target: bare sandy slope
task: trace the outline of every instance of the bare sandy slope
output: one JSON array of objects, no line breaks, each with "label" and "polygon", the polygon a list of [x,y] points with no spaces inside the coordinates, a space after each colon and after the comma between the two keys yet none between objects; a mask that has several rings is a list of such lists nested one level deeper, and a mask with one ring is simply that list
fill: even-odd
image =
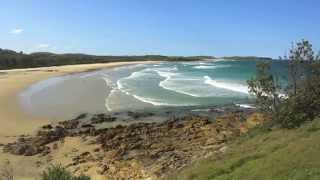
[{"label": "bare sandy slope", "polygon": [[[68,65],[67,66],[49,67],[7,70],[0,71],[0,144],[3,144],[14,141],[19,135],[26,134],[32,134],[37,129],[48,122],[48,119],[39,119],[28,116],[22,111],[18,101],[17,94],[35,82],[51,77],[70,73],[74,73],[92,70],[96,69],[107,68],[131,64],[137,64],[142,62],[115,62],[116,63],[100,64]],[[4,162],[5,159],[9,159],[14,167],[15,171],[15,179],[33,179],[34,175],[38,174],[36,163],[39,160],[34,157],[20,157],[2,153],[0,149],[0,163]],[[77,147],[74,143],[73,147]],[[150,63],[148,62],[143,62],[144,63]]]}]

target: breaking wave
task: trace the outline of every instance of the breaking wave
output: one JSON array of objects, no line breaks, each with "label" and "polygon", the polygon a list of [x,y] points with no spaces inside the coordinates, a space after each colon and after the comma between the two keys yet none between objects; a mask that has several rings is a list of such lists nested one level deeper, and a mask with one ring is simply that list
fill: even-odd
[{"label": "breaking wave", "polygon": [[245,94],[249,94],[249,91],[248,86],[247,86],[240,84],[225,82],[217,81],[212,79],[208,76],[204,76],[205,82],[205,83],[215,87],[224,89]]}]

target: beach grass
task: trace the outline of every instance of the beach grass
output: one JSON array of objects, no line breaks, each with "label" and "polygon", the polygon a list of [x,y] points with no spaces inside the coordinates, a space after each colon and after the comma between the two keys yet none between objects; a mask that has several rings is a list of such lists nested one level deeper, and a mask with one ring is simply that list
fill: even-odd
[{"label": "beach grass", "polygon": [[288,179],[292,180],[309,179],[320,179],[320,158],[319,154],[320,150],[320,117],[314,121],[306,124],[299,128],[290,130],[284,129],[274,129],[270,130],[264,129],[256,129],[247,135],[237,139],[229,144],[227,151],[224,155],[220,156],[217,155],[194,163],[190,166],[174,174],[166,178],[172,180],[189,179],[194,179],[198,180],[213,179],[222,180],[233,179],[260,180],[267,179],[279,180]]}]

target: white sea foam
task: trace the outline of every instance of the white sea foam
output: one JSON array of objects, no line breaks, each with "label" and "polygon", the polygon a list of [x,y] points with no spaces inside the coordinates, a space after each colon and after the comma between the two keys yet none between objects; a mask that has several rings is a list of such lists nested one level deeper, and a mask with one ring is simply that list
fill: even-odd
[{"label": "white sea foam", "polygon": [[116,89],[112,89],[109,94],[108,96],[105,100],[105,107],[106,107],[108,111],[112,111],[113,110],[109,104],[110,104],[109,100],[112,95],[118,90]]},{"label": "white sea foam", "polygon": [[128,89],[125,85],[125,80],[136,78],[139,78],[145,75],[147,75],[147,72],[153,71],[157,73],[158,73],[158,75],[165,78],[165,80],[160,82],[160,83],[170,79],[173,76],[178,75],[178,73],[170,72],[171,71],[175,71],[178,69],[176,67],[172,68],[150,68],[142,70],[143,71],[134,72],[128,77],[121,79],[118,80],[116,84],[117,84],[117,88],[115,88],[121,91],[121,92],[134,97],[136,99],[142,102],[143,102],[154,105],[155,106],[190,106],[195,104],[177,104],[165,102],[165,100],[163,99],[159,99],[147,97],[145,97],[135,94]]},{"label": "white sea foam", "polygon": [[[194,93],[190,92],[186,86],[182,87],[180,86],[182,85],[172,85],[177,83],[174,82],[183,81],[197,81],[200,79],[194,78],[183,77],[179,77],[180,73],[168,72],[156,70],[153,70],[158,73],[158,75],[165,78],[165,80],[161,81],[159,84],[159,86],[167,90],[173,91],[178,93],[187,95],[195,97],[203,97],[198,93]],[[191,82],[188,84],[184,84],[188,86],[189,85],[193,83]]]},{"label": "white sea foam", "polygon": [[215,69],[218,67],[216,66],[209,66],[199,65],[201,66],[196,66],[192,68],[199,69]]},{"label": "white sea foam", "polygon": [[[153,66],[148,68],[138,71],[131,73],[130,76],[120,79],[116,83],[116,89],[127,95],[129,95],[140,101],[157,106],[184,106],[195,105],[193,104],[181,104],[177,102],[172,103],[168,100],[154,97],[146,97],[136,92],[132,89],[126,83],[132,79],[137,80],[142,80],[155,73],[164,78],[164,80],[160,81],[158,85],[164,89],[168,90],[182,94],[194,97],[205,97],[224,96],[228,96],[227,93],[215,90],[215,88],[226,89],[230,91],[241,93],[248,94],[248,90],[247,86],[239,84],[235,84],[223,82],[216,81],[207,76],[204,77],[200,76],[191,76],[187,74],[179,72],[178,68],[176,66],[172,67],[157,67]],[[201,65],[201,69],[202,67],[209,68],[217,68],[219,65],[215,66],[213,65]],[[223,65],[219,66],[222,67],[226,67]],[[111,109],[111,106],[106,108]]]},{"label": "white sea foam", "polygon": [[131,94],[124,86],[121,80],[121,79],[117,81],[117,89],[128,95],[132,95]]},{"label": "white sea foam", "polygon": [[94,76],[97,76],[101,74],[101,71],[92,71],[94,72],[88,72],[84,73],[78,77],[82,78],[86,78]]},{"label": "white sea foam", "polygon": [[200,66],[195,66],[192,68],[199,69],[214,69],[223,68],[232,67],[229,65],[198,65]]},{"label": "white sea foam", "polygon": [[210,65],[210,63],[206,62],[198,61],[200,62],[187,62],[181,63],[184,65]]},{"label": "white sea foam", "polygon": [[112,109],[109,104],[109,100],[112,95],[118,90],[116,85],[115,85],[111,79],[110,80],[106,74],[103,74],[105,75],[101,78],[105,81],[107,87],[108,87],[112,88],[107,97],[105,100],[105,106],[108,111],[112,111]]},{"label": "white sea foam", "polygon": [[129,76],[123,79],[135,79],[141,77],[145,75],[144,71],[136,71],[138,72],[134,72]]},{"label": "white sea foam", "polygon": [[194,76],[194,77],[179,73],[170,71],[163,71],[154,69],[154,71],[158,73],[158,75],[165,78],[165,80],[161,81],[159,84],[159,86],[167,90],[173,91],[182,94],[194,97],[208,97],[217,96],[213,89],[211,89],[209,85],[205,84],[203,78]]},{"label": "white sea foam", "polygon": [[131,64],[133,65],[128,65],[116,67],[108,69],[108,71],[115,71],[124,70],[133,69],[139,67],[144,67],[148,65],[146,64]]},{"label": "white sea foam", "polygon": [[159,99],[156,99],[144,97],[136,95],[134,95],[132,96],[140,101],[151,104],[155,106],[190,106],[193,104],[176,104],[164,102]]},{"label": "white sea foam", "polygon": [[214,62],[220,62],[227,61],[232,62],[237,60],[229,59],[215,59]]},{"label": "white sea foam", "polygon": [[256,107],[252,105],[248,104],[235,104],[238,106],[242,108],[251,109],[255,109]]},{"label": "white sea foam", "polygon": [[[185,88],[181,87],[179,87],[171,85],[171,86],[167,84],[169,84],[168,81],[163,81],[159,83],[159,86],[165,89],[176,92],[182,94],[194,97],[207,97],[204,95],[202,95],[198,93],[194,92],[189,92],[192,91],[192,90],[187,91]],[[175,82],[170,83],[172,84]],[[183,90],[184,89],[186,90]]]},{"label": "white sea foam", "polygon": [[[127,94],[125,95],[130,95],[134,97],[136,99],[142,102],[143,102],[154,105],[155,106],[188,106],[192,104],[185,105],[181,104],[175,104],[164,102],[163,100],[151,98],[143,97],[132,93],[128,91],[129,90],[125,88],[121,80],[118,80],[117,83],[117,90],[118,88],[121,92]],[[109,109],[111,109],[110,106]]]},{"label": "white sea foam", "polygon": [[208,76],[204,76],[205,82],[205,83],[215,87],[224,89],[228,90],[245,94],[249,94],[249,91],[248,86],[247,86],[240,84],[232,83],[217,81],[212,79]]}]

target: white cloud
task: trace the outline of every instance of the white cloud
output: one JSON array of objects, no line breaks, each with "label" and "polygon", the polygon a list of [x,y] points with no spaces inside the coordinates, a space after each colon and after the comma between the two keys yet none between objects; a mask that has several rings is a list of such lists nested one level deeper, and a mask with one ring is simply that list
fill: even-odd
[{"label": "white cloud", "polygon": [[43,44],[38,44],[36,47],[36,48],[41,49],[49,48],[51,46],[49,44],[41,43]]},{"label": "white cloud", "polygon": [[17,35],[22,33],[24,30],[25,29],[19,28],[15,28],[17,29],[13,29],[10,31],[8,32],[11,34]]}]

